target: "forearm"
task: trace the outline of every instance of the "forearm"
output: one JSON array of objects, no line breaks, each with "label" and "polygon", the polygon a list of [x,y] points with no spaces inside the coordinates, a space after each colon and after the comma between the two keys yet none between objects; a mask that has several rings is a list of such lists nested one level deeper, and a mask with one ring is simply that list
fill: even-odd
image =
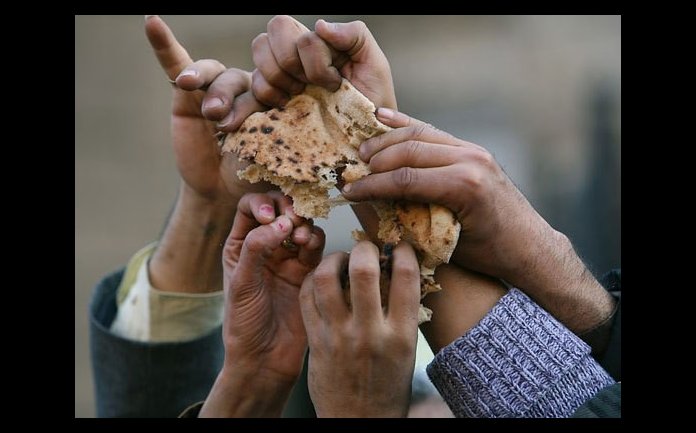
[{"label": "forearm", "polygon": [[563,234],[552,229],[534,253],[537,257],[527,269],[520,272],[518,281],[508,280],[523,291],[574,333],[580,334],[596,327],[609,318],[614,311],[615,301],[592,274],[575,251],[569,239]]},{"label": "forearm", "polygon": [[499,280],[463,269],[455,265],[443,264],[438,267],[435,274],[435,279],[444,290],[430,294],[423,299],[423,304],[434,312],[431,321],[421,325],[421,329],[433,353],[438,353],[440,349],[448,345],[467,332],[481,320],[505,294],[507,290]]},{"label": "forearm", "polygon": [[149,274],[152,285],[158,289],[164,291],[198,293],[222,290],[222,276],[221,251],[232,224],[236,205],[229,202],[219,203],[200,198],[183,183],[174,210],[155,252],[149,262]]},{"label": "forearm", "polygon": [[290,395],[294,383],[289,383],[272,379],[259,374],[246,374],[241,371],[234,371],[226,366],[220,373],[199,413],[199,417],[208,418],[257,417],[280,417]]}]

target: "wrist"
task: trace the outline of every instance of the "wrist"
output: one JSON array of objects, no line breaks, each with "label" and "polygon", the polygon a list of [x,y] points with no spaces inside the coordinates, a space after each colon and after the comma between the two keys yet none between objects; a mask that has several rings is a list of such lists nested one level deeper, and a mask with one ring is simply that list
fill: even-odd
[{"label": "wrist", "polygon": [[613,312],[615,303],[612,297],[601,285],[586,266],[575,250],[569,238],[562,233],[552,229],[545,245],[545,250],[538,254],[538,261],[536,265],[531,267],[534,271],[527,280],[518,286],[572,331],[576,333],[584,332],[595,327],[607,319]]},{"label": "wrist", "polygon": [[221,254],[223,245],[231,227],[236,209],[233,201],[215,200],[202,197],[185,184],[182,184],[174,209],[166,226],[157,248],[149,262],[149,275],[152,285],[159,290],[177,292],[201,293],[222,290]]},{"label": "wrist", "polygon": [[289,381],[284,378],[279,378],[271,373],[259,371],[249,371],[243,368],[235,368],[231,366],[224,366],[220,372],[211,391],[202,408],[199,417],[280,417],[294,385],[295,381]]},{"label": "wrist", "polygon": [[423,304],[434,312],[431,321],[423,323],[420,328],[434,354],[438,353],[442,348],[447,346],[477,325],[506,293],[506,288],[499,280],[461,268],[451,264],[441,264],[436,270],[435,279],[442,287],[442,291],[431,293],[423,299]]}]

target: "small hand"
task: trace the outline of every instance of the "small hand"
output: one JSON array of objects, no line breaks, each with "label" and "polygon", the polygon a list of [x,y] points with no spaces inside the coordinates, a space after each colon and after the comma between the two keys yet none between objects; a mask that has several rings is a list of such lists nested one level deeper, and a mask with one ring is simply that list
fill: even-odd
[{"label": "small hand", "polygon": [[[406,415],[410,400],[417,336],[420,283],[419,266],[413,249],[407,242],[402,242],[394,248],[391,279],[386,314],[381,307],[379,252],[374,244],[364,241],[356,245],[349,256],[345,253],[337,253],[327,256],[312,274],[308,275],[303,284],[300,296],[303,317],[310,346],[308,382],[311,397],[319,417],[402,417]],[[344,299],[341,284],[341,272],[347,265],[350,282],[351,310]]]},{"label": "small hand", "polygon": [[[263,194],[247,194],[240,200],[233,226],[223,251],[224,284],[226,295],[223,325],[223,340],[225,348],[225,359],[223,368],[201,412],[201,416],[279,416],[293,386],[302,370],[307,343],[299,305],[299,289],[304,278],[321,260],[325,237],[320,228],[294,214],[291,200],[278,192]],[[292,249],[283,247],[283,242],[290,237],[295,245]]]},{"label": "small hand", "polygon": [[[253,370],[264,369],[270,371],[293,382],[301,371],[305,347],[305,333],[301,318],[298,298],[300,286],[304,278],[321,260],[325,237],[322,230],[294,214],[291,200],[277,191],[264,194],[247,194],[240,201],[235,221],[223,252],[224,283],[227,293],[224,332],[224,339],[229,361]],[[298,248],[284,248],[281,243],[290,236]]]}]

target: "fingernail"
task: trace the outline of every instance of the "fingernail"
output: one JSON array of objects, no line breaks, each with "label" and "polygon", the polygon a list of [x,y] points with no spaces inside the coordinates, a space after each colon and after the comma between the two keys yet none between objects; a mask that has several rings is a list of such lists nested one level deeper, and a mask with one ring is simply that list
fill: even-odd
[{"label": "fingernail", "polygon": [[288,232],[292,225],[291,221],[285,216],[283,215],[279,217],[271,224],[276,230],[277,230],[283,233]]},{"label": "fingernail", "polygon": [[151,18],[159,16],[157,15],[145,15],[144,18],[145,16],[145,20],[149,20]]},{"label": "fingernail", "polygon": [[262,216],[271,217],[275,217],[275,212],[273,207],[269,205],[265,204],[264,204],[259,207],[259,211]]},{"label": "fingernail", "polygon": [[377,111],[377,117],[381,117],[381,118],[389,120],[394,118],[395,114],[394,110],[392,110],[388,108],[380,107]]},{"label": "fingernail", "polygon": [[232,123],[234,119],[234,112],[230,112],[227,116],[217,123],[216,127],[220,129],[226,127]]},{"label": "fingernail", "polygon": [[219,107],[224,105],[224,103],[221,98],[216,97],[206,101],[203,108],[206,109],[210,109]]},{"label": "fingernail", "polygon": [[180,73],[178,77],[190,76],[194,77],[198,75],[198,73],[196,70],[186,69]]},{"label": "fingernail", "polygon": [[352,189],[352,185],[350,183],[345,185],[344,185],[343,189],[343,193],[350,193]]}]

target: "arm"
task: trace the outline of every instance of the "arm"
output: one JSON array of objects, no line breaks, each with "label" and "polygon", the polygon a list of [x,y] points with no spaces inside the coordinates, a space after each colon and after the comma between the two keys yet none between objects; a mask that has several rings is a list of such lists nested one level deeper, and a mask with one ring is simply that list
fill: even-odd
[{"label": "arm", "polygon": [[[258,69],[254,74],[252,87],[256,96],[270,104],[274,104],[302,90],[303,83],[310,82],[334,90],[342,74],[379,107],[378,117],[383,123],[399,129],[367,141],[361,147],[361,158],[368,163],[373,174],[344,188],[343,195],[353,201],[404,199],[442,204],[456,213],[463,228],[452,261],[461,266],[505,280],[525,291],[572,330],[579,333],[592,329],[611,315],[615,303],[587,269],[566,236],[552,228],[533,208],[500,167],[489,152],[477,145],[465,142],[396,111],[396,101],[389,63],[372,35],[362,22],[331,24],[319,19],[313,33],[289,16],[277,16],[268,23],[268,32],[258,36],[253,45],[254,61]],[[377,217],[369,205],[356,205],[353,210],[368,234],[375,239]],[[452,180],[457,182],[458,188],[451,188]]]},{"label": "arm", "polygon": [[[437,355],[428,368],[429,376],[456,415],[468,417],[568,417],[601,390],[613,384],[613,380],[590,355],[589,347],[520,291],[515,288],[506,293],[502,286],[489,278],[470,273],[451,265],[445,265],[438,269],[436,277],[445,290],[427,297],[424,303],[438,312],[433,317],[433,323],[424,325],[423,330]],[[446,289],[448,297],[443,296]]]},{"label": "arm", "polygon": [[567,237],[554,229],[538,214],[486,149],[460,139],[401,113],[381,108],[377,114],[381,121],[397,129],[365,141],[360,147],[360,158],[369,163],[372,174],[343,188],[343,194],[347,199],[357,201],[370,200],[401,199],[442,204],[454,212],[462,226],[458,244],[451,259],[457,265],[504,280],[524,291],[574,332],[581,333],[593,328],[610,316],[614,308],[614,300],[592,275],[576,253]]},{"label": "arm", "polygon": [[[145,299],[138,297],[138,305],[150,300],[150,312],[162,312],[162,293],[170,301],[180,294],[184,300],[192,299],[191,295],[213,293],[221,289],[221,246],[227,234],[239,197],[251,187],[236,180],[237,158],[220,158],[214,133],[235,129],[249,113],[260,108],[249,90],[251,74],[237,69],[228,69],[218,62],[211,60],[193,61],[163,21],[158,16],[148,16],[145,21],[146,35],[167,78],[173,80],[171,130],[173,148],[182,182],[176,205],[156,251],[149,261],[149,273],[146,256],[142,276]],[[117,307],[116,291],[122,280],[118,275],[102,282],[95,292],[91,309],[91,346],[96,392],[97,412],[99,416],[176,416],[191,400],[202,399],[210,387],[222,363],[222,349],[218,331],[208,325],[201,331],[184,332],[173,338],[165,335],[173,322],[182,329],[186,327],[179,315],[161,315],[160,320],[151,320],[147,308],[142,315],[131,315],[118,322],[118,317],[131,307],[131,302]],[[153,328],[140,339],[119,331],[122,327],[110,332],[115,322],[133,324],[139,320],[144,323],[133,328]],[[123,299],[131,287],[123,287]],[[213,317],[208,322],[218,319],[213,307]]]},{"label": "arm", "polygon": [[251,77],[248,72],[227,68],[216,60],[201,60],[194,62],[159,16],[149,16],[145,22],[147,36],[166,75],[175,82],[173,87],[172,130],[173,147],[182,181],[179,196],[171,218],[164,232],[157,250],[150,261],[150,277],[154,286],[161,290],[194,293],[221,290],[222,273],[220,262],[221,247],[229,231],[238,200],[246,192],[252,190],[251,184],[237,180],[235,173],[239,166],[236,158],[220,155],[215,136],[217,132],[234,130],[252,112],[262,108],[249,91]]}]

